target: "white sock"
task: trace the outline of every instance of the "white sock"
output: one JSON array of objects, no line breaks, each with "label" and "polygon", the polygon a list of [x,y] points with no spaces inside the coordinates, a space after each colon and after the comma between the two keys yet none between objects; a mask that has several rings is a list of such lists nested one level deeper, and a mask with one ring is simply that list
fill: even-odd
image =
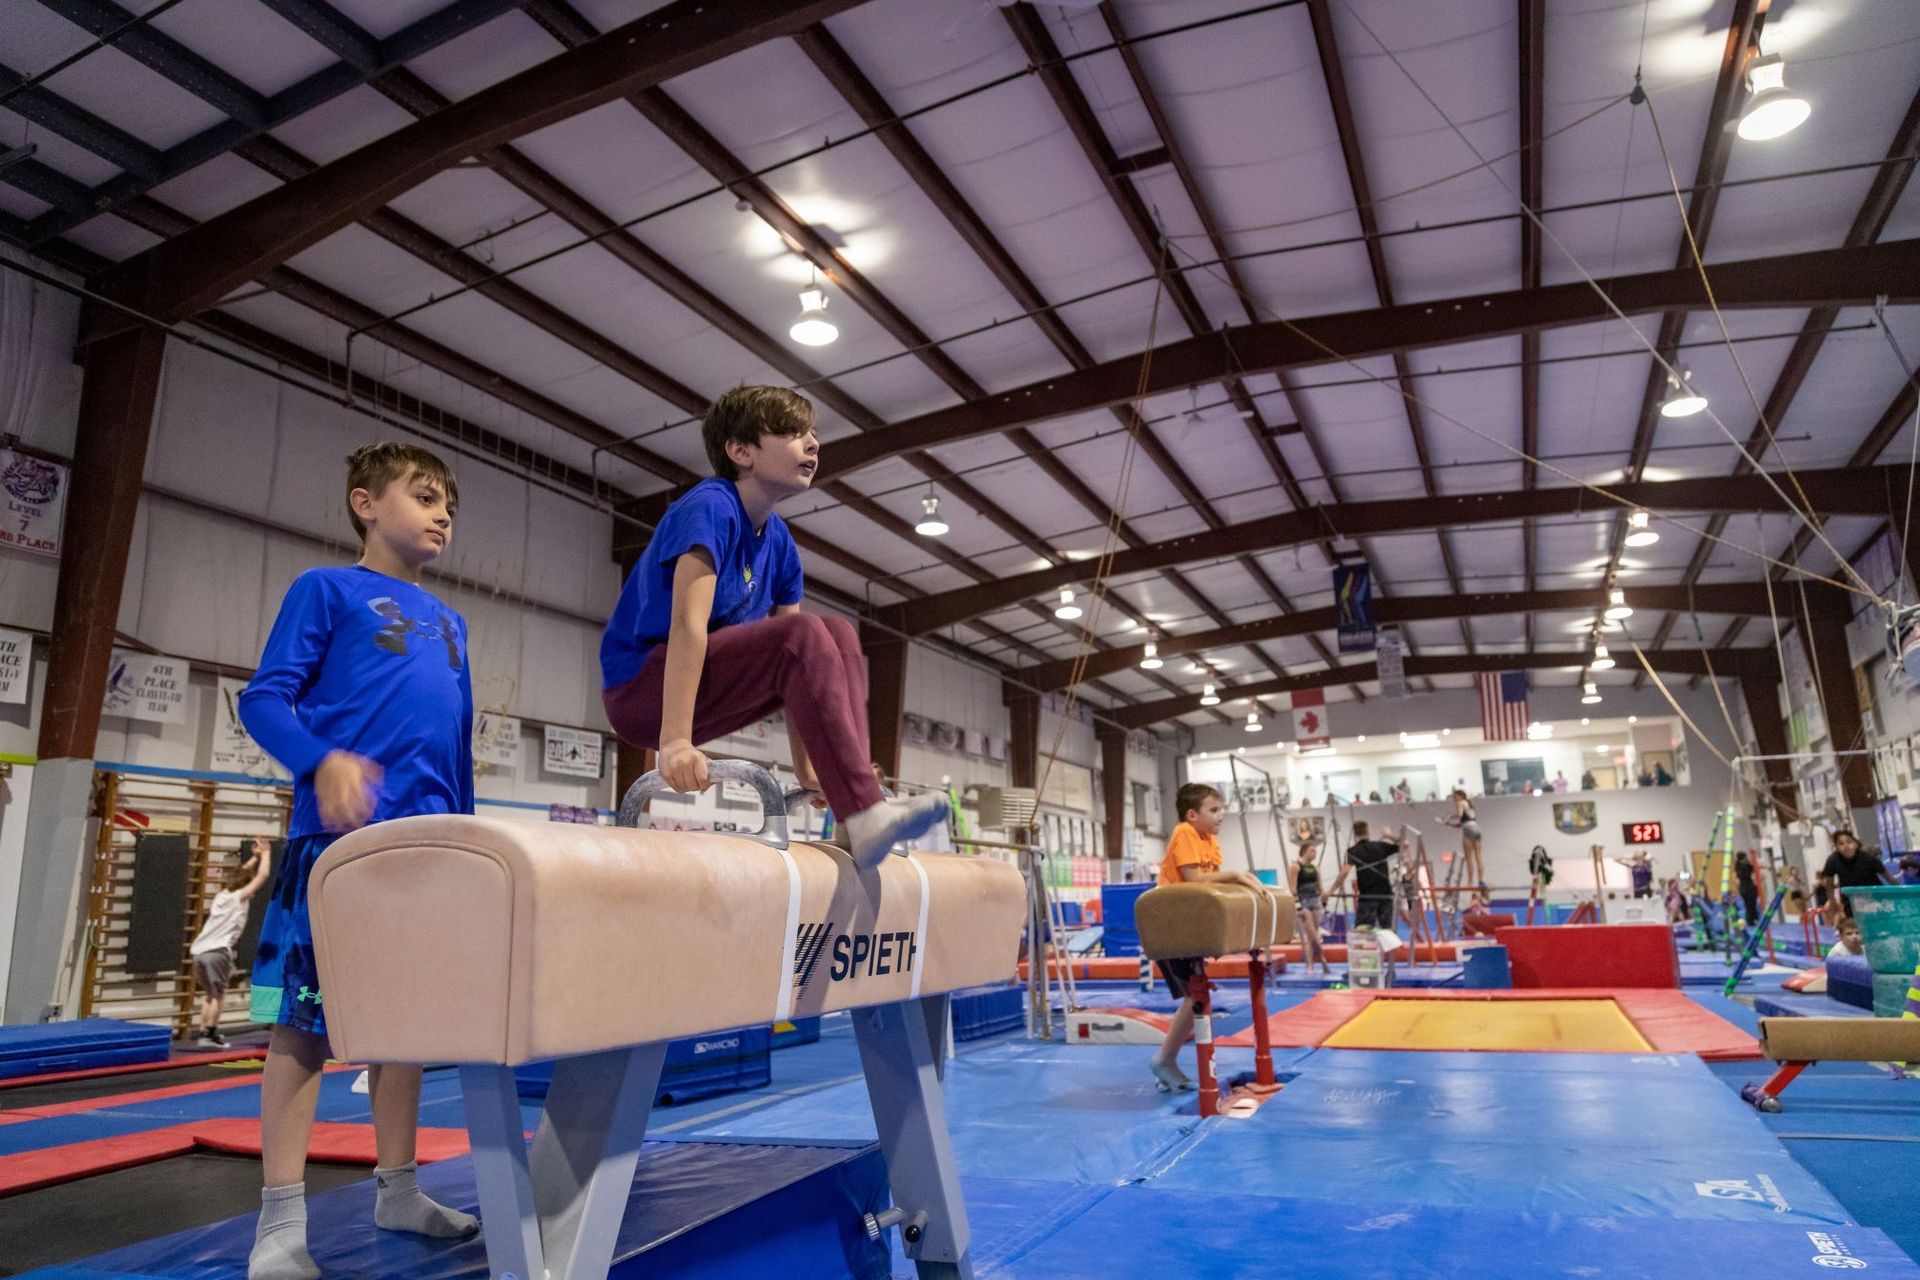
[{"label": "white sock", "polygon": [[255,1242],[249,1257],[247,1280],[319,1280],[321,1272],[308,1253],[306,1242],[307,1218],[303,1182],[286,1186],[264,1188]]},{"label": "white sock", "polygon": [[459,1238],[473,1235],[480,1225],[474,1216],[437,1203],[420,1191],[416,1181],[416,1161],[397,1168],[375,1170],[377,1188],[375,1223],[382,1229],[412,1232],[436,1238]]},{"label": "white sock", "polygon": [[886,800],[847,817],[845,822],[852,858],[861,867],[871,867],[881,862],[896,843],[923,835],[950,813],[951,806],[947,796],[938,792],[925,792],[907,798]]}]

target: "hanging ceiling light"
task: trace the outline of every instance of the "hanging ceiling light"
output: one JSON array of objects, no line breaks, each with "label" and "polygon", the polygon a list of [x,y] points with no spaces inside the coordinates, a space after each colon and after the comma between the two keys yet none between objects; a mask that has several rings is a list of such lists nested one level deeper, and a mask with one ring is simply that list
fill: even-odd
[{"label": "hanging ceiling light", "polygon": [[1581,700],[1582,704],[1589,705],[1601,703],[1602,699],[1595,682],[1589,681],[1583,684],[1583,694]]},{"label": "hanging ceiling light", "polygon": [[1746,140],[1769,140],[1780,137],[1801,125],[1810,116],[1811,108],[1807,101],[1787,89],[1784,83],[1784,61],[1778,54],[1759,58],[1748,68],[1747,81],[1751,96],[1737,126],[1737,135]]},{"label": "hanging ceiling light", "polygon": [[1626,547],[1641,547],[1653,545],[1659,541],[1660,534],[1650,526],[1650,513],[1643,509],[1636,509],[1629,513],[1628,521],[1629,531],[1624,540]]},{"label": "hanging ceiling light", "polygon": [[1082,617],[1083,611],[1075,602],[1075,595],[1071,587],[1063,587],[1060,592],[1058,606],[1053,613],[1057,619],[1069,621]]},{"label": "hanging ceiling light", "polygon": [[1149,670],[1157,670],[1164,665],[1158,655],[1157,644],[1149,640],[1144,647],[1144,652],[1139,664],[1142,669]]},{"label": "hanging ceiling light", "polygon": [[1249,733],[1256,733],[1261,731],[1263,727],[1259,719],[1259,713],[1256,711],[1249,713],[1245,727],[1245,731]]},{"label": "hanging ceiling light", "polygon": [[1207,683],[1203,685],[1203,690],[1200,700],[1200,706],[1209,707],[1219,705],[1221,701],[1214,684]]},{"label": "hanging ceiling light", "polygon": [[1596,643],[1593,656],[1588,665],[1591,670],[1606,670],[1613,669],[1616,665],[1616,661],[1612,659],[1605,643]]},{"label": "hanging ceiling light", "polygon": [[1668,373],[1669,392],[1659,408],[1662,417],[1675,418],[1692,416],[1706,410],[1709,401],[1690,386],[1690,370],[1681,369],[1677,377],[1673,372]]},{"label": "hanging ceiling light", "polygon": [[949,533],[949,524],[939,515],[939,499],[930,488],[928,494],[922,499],[923,516],[913,529],[917,534],[929,537],[938,537]]},{"label": "hanging ceiling light", "polygon": [[824,315],[828,300],[824,292],[818,288],[816,272],[808,288],[800,292],[801,313],[790,329],[790,337],[800,344],[810,346],[824,346],[837,340],[838,330]]},{"label": "hanging ceiling light", "polygon": [[1626,603],[1623,589],[1614,586],[1609,593],[1609,603],[1603,615],[1606,620],[1619,622],[1633,615],[1633,609]]}]

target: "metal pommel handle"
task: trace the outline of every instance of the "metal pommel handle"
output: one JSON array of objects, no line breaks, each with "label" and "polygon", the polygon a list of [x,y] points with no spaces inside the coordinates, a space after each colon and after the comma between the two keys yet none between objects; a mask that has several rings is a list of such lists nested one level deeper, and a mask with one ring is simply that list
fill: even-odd
[{"label": "metal pommel handle", "polygon": [[[763,828],[755,833],[741,833],[781,851],[789,847],[788,809],[789,799],[778,782],[768,771],[748,761],[732,759],[715,759],[708,762],[709,783],[735,782],[749,784],[758,795],[763,811]],[[651,771],[635,781],[622,799],[617,818],[617,826],[638,827],[642,825],[642,807],[655,795],[672,789],[657,771]]]}]

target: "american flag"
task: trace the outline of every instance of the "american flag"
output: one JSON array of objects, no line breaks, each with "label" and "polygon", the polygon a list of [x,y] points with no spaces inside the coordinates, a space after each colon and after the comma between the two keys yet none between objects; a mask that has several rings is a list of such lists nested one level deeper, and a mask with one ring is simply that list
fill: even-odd
[{"label": "american flag", "polygon": [[1525,672],[1496,672],[1475,675],[1480,704],[1483,735],[1486,741],[1524,740],[1530,721],[1527,697],[1527,685]]}]

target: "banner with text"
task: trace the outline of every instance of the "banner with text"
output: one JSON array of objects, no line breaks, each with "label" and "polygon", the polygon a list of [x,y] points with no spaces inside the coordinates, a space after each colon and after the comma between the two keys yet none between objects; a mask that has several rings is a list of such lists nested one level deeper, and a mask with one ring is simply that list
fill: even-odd
[{"label": "banner with text", "polygon": [[264,779],[288,777],[286,771],[251,737],[240,718],[238,703],[248,681],[221,676],[217,681],[217,694],[211,750],[211,768],[218,772],[236,773]]},{"label": "banner with text", "polygon": [[1364,652],[1375,648],[1376,634],[1372,611],[1370,567],[1365,565],[1336,565],[1333,570],[1333,588],[1337,613],[1338,647],[1341,652]]},{"label": "banner with text", "polygon": [[67,468],[11,449],[0,449],[0,485],[5,491],[5,511],[0,517],[0,543],[47,556],[58,557],[69,476]]},{"label": "banner with text", "polygon": [[549,725],[544,728],[544,765],[549,772],[596,779],[601,777],[603,741],[599,732]]},{"label": "banner with text", "polygon": [[1395,626],[1379,630],[1376,645],[1377,674],[1383,696],[1390,699],[1405,698],[1408,692],[1405,671],[1405,655],[1401,633]]},{"label": "banner with text", "polygon": [[521,723],[517,717],[509,716],[497,711],[483,710],[476,713],[473,740],[473,753],[475,764],[511,768],[518,764],[520,749]]},{"label": "banner with text", "polygon": [[29,633],[7,628],[0,628],[0,704],[24,704],[28,701],[32,648],[32,637]]},{"label": "banner with text", "polygon": [[161,656],[114,650],[102,710],[103,715],[158,723],[183,724],[187,722],[186,696],[189,666],[185,661]]}]

